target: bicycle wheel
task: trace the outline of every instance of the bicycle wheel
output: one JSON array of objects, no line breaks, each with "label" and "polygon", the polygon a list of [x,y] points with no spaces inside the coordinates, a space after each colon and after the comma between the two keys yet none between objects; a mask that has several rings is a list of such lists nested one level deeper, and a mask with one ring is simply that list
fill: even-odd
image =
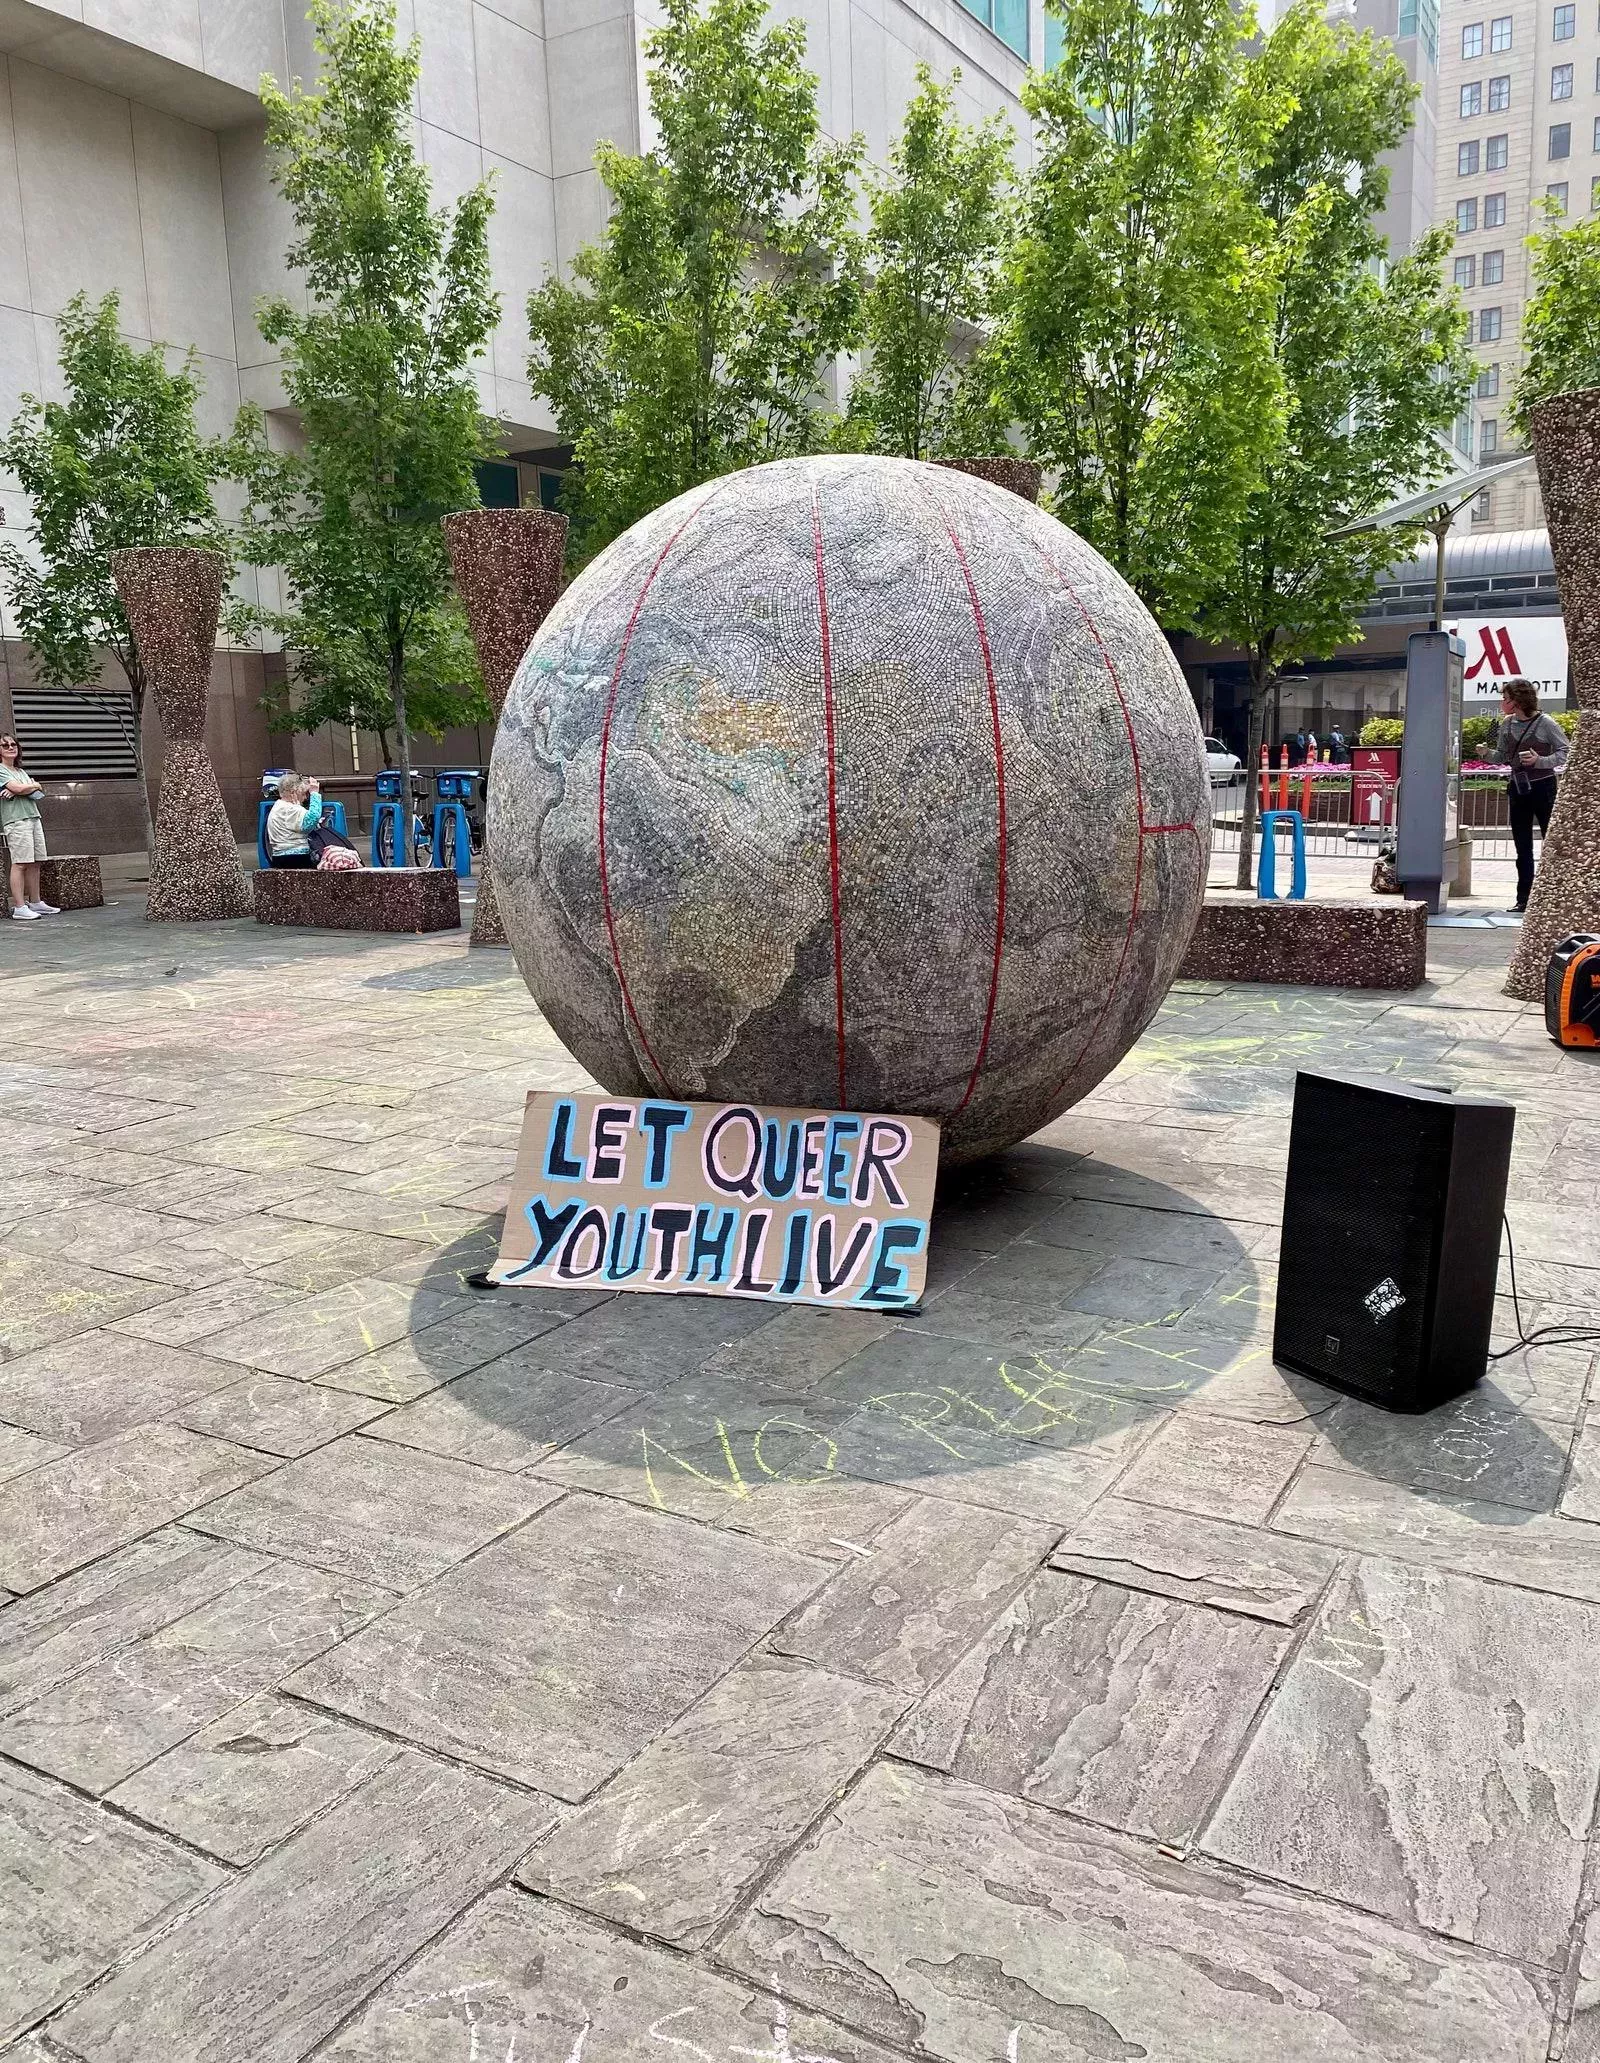
[{"label": "bicycle wheel", "polygon": [[442,815],[438,821],[438,849],[435,863],[442,870],[453,871],[456,863],[456,824],[453,810]]},{"label": "bicycle wheel", "polygon": [[432,865],[432,843],[430,834],[422,819],[413,816],[412,825],[412,864],[418,868],[426,868]]},{"label": "bicycle wheel", "polygon": [[378,867],[391,868],[395,863],[394,819],[390,811],[381,807],[375,830],[375,846]]}]

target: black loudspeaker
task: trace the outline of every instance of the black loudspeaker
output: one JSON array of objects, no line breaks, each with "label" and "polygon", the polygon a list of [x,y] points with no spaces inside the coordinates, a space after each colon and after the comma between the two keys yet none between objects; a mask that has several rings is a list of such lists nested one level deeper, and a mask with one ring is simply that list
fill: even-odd
[{"label": "black loudspeaker", "polygon": [[1486,1371],[1515,1109],[1503,1100],[1461,1095],[1353,1073],[1303,1071],[1297,1074],[1283,1221],[1273,1354],[1280,1364],[1396,1412],[1422,1412],[1472,1387]]}]

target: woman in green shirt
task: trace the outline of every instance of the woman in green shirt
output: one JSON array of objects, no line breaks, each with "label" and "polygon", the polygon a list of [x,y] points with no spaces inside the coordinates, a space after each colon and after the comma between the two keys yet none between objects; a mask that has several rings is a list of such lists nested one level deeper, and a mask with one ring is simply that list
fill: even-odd
[{"label": "woman in green shirt", "polygon": [[40,866],[47,854],[37,799],[44,791],[21,767],[19,742],[13,735],[0,736],[0,832],[4,837],[10,861],[9,886],[13,920],[30,921],[59,912],[41,899]]}]

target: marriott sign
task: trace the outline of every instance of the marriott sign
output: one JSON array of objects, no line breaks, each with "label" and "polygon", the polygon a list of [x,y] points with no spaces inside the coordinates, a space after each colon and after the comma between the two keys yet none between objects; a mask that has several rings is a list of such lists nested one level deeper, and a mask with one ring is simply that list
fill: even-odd
[{"label": "marriott sign", "polygon": [[1464,700],[1467,704],[1497,702],[1505,680],[1519,676],[1532,680],[1546,704],[1560,707],[1568,693],[1568,651],[1564,623],[1560,615],[1558,616],[1460,617],[1445,625],[1465,645]]}]

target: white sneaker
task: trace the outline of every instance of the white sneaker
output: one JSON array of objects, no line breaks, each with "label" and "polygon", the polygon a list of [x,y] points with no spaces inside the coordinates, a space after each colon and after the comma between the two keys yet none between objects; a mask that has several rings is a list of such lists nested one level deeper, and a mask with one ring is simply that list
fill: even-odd
[{"label": "white sneaker", "polygon": [[29,905],[35,916],[40,917],[60,913],[59,906],[53,906],[39,899]]},{"label": "white sneaker", "polygon": [[11,917],[13,921],[37,921],[38,914],[31,906],[19,904],[11,910]]}]

